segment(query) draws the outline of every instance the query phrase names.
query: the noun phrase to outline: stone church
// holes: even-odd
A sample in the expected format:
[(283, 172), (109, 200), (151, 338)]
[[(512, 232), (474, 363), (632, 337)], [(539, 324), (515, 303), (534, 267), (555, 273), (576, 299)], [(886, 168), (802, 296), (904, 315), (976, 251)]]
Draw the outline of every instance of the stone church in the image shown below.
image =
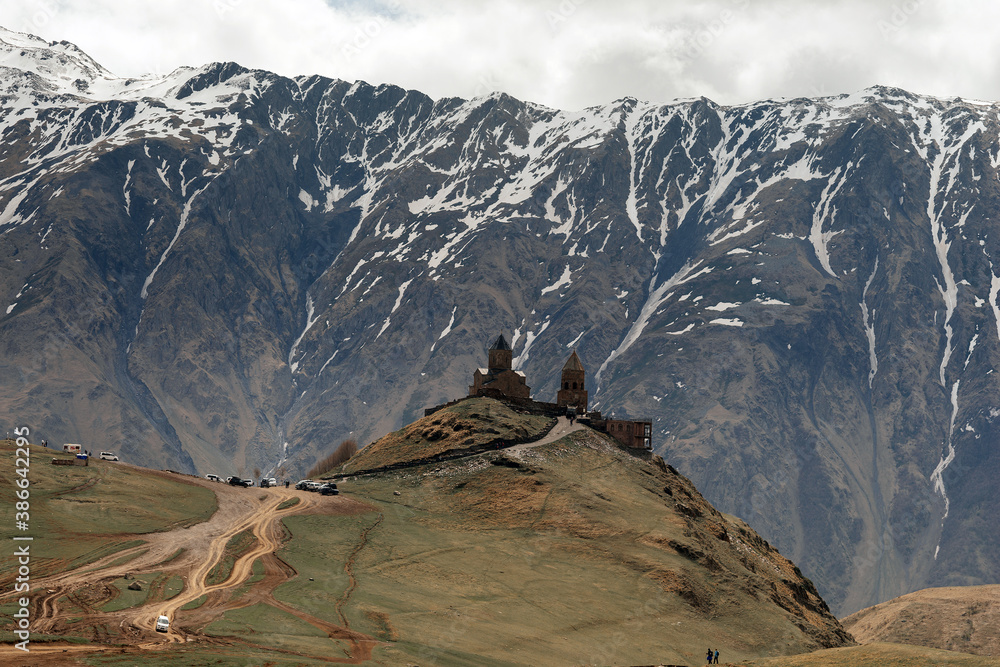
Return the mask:
[[(524, 373), (512, 370), (512, 350), (502, 333), (488, 350), (488, 368), (476, 368), (473, 375), (473, 383), (469, 388), (469, 397), (484, 396), (502, 399), (530, 399), (530, 388), (526, 383), (526, 377)], [(557, 393), (556, 405), (560, 408), (574, 408), (580, 415), (588, 411), (588, 393), (585, 388), (585, 370), (575, 350), (574, 350), (563, 367), (561, 377), (561, 387)]]
[(526, 383), (526, 377), (524, 373), (512, 370), (512, 349), (501, 333), (488, 351), (488, 368), (477, 368), (473, 376), (473, 384), (469, 388), (469, 397), (486, 396), (500, 399), (504, 398), (525, 399), (530, 399), (530, 388)]
[[(512, 368), (512, 348), (501, 333), (488, 350), (487, 368), (477, 368), (473, 375), (473, 383), (469, 388), (468, 397), (482, 396), (502, 400), (523, 410), (552, 416), (563, 415), (573, 415), (582, 423), (613, 437), (628, 449), (651, 451), (652, 422), (647, 421), (603, 418), (599, 411), (589, 411), (589, 396), (586, 386), (585, 370), (576, 350), (572, 352), (562, 368), (560, 386), (554, 404), (531, 399), (530, 388), (527, 384), (525, 374)], [(455, 401), (447, 404), (426, 409), (424, 415), (429, 415), (446, 406), (459, 402)]]

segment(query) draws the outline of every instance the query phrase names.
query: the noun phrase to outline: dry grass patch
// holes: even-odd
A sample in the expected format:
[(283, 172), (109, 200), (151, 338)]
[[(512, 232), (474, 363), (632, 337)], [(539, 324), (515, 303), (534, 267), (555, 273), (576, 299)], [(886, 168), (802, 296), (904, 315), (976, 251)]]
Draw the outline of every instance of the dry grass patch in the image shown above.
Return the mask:
[(863, 646), (823, 650), (801, 655), (756, 660), (738, 663), (738, 667), (929, 667), (933, 666), (952, 667), (1000, 667), (1000, 659), (907, 645), (895, 644), (870, 644)]
[(342, 467), (341, 472), (353, 472), (378, 468), (394, 464), (423, 460), (457, 450), (489, 444), (499, 441), (519, 441), (543, 436), (551, 427), (552, 421), (547, 417), (518, 413), (499, 401), (486, 398), (471, 398), (423, 418), (370, 444), (355, 455)]

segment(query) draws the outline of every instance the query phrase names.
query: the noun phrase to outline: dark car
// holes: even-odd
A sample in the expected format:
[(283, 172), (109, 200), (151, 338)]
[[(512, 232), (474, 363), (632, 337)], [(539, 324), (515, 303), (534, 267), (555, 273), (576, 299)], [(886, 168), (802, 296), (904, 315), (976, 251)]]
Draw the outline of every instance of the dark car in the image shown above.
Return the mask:
[(238, 486), (246, 488), (254, 486), (253, 480), (249, 479), (245, 479), (237, 477), (230, 477), (228, 480), (229, 484), (234, 486)]
[(339, 495), (339, 491), (335, 483), (328, 483), (321, 486), (319, 490), (321, 495)]

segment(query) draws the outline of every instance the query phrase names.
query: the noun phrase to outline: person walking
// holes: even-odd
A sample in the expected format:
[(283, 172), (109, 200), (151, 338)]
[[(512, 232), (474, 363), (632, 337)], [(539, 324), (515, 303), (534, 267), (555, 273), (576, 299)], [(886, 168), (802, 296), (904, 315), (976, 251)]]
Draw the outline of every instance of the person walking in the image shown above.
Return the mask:
[(710, 648), (709, 648), (706, 655), (707, 659), (707, 664), (710, 665), (713, 663), (714, 651)]
[(719, 664), (719, 655), (720, 655), (718, 650), (714, 650), (714, 657), (713, 664)]

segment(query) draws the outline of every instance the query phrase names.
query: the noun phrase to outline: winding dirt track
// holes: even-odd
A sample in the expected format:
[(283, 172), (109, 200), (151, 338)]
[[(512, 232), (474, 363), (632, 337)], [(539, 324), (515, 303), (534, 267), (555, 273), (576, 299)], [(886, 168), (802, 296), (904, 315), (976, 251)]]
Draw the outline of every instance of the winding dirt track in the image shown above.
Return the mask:
[[(143, 612), (132, 619), (133, 624), (140, 628), (152, 626), (159, 615), (164, 615), (173, 620), (178, 609), (202, 596), (216, 591), (231, 589), (250, 578), (254, 561), (265, 554), (274, 552), (280, 548), (281, 542), (277, 521), (281, 516), (306, 509), (315, 504), (314, 500), (283, 489), (275, 489), (256, 511), (231, 523), (226, 530), (212, 539), (203, 560), (189, 572), (185, 589), (178, 595), (165, 602), (155, 611), (147, 606), (143, 608)], [(237, 559), (228, 578), (223, 582), (211, 585), (207, 584), (207, 577), (214, 566), (221, 561), (228, 541), (237, 534), (246, 530), (251, 530), (256, 539), (255, 545)], [(298, 496), (301, 500), (297, 505), (282, 510), (278, 509), (282, 502)], [(171, 641), (184, 641), (186, 636), (174, 628), (167, 635)]]
[[(354, 514), (375, 509), (342, 496), (330, 497), (279, 487), (270, 489), (236, 488), (185, 476), (181, 480), (212, 489), (217, 495), (219, 508), (209, 520), (191, 527), (142, 536), (148, 543), (109, 555), (83, 567), (34, 581), (32, 600), (32, 634), (63, 634), (83, 626), (94, 628), (117, 628), (121, 634), (114, 641), (129, 643), (125, 648), (102, 645), (32, 645), (31, 661), (50, 655), (54, 660), (85, 652), (115, 648), (130, 653), (161, 649), (173, 642), (233, 643), (220, 638), (205, 636), (200, 630), (227, 611), (262, 602), (291, 614), (323, 631), (332, 639), (348, 645), (337, 649), (345, 658), (296, 654), (328, 662), (357, 664), (370, 658), (377, 640), (300, 611), (274, 598), (273, 590), (298, 573), (275, 554), (282, 544), (283, 530), (280, 520), (287, 515), (309, 513)], [(95, 608), (105, 604), (105, 599), (91, 606), (78, 591), (102, 583), (107, 584), (126, 575), (155, 572), (178, 574), (185, 579), (184, 589), (175, 597), (116, 612), (102, 612)], [(256, 538), (251, 548), (237, 558), (228, 577), (221, 583), (207, 584), (208, 575), (225, 556), (226, 545), (232, 537), (248, 529)], [(265, 576), (235, 601), (231, 594), (250, 579), (254, 562), (259, 559), (264, 563)], [(0, 646), (0, 662), (6, 664), (14, 656), (23, 661), (28, 655), (9, 644)], [(162, 614), (171, 619), (169, 633), (156, 633), (153, 629), (156, 618)], [(206, 595), (205, 602), (194, 610), (182, 610), (183, 606)], [(69, 599), (75, 609), (60, 610), (59, 600)], [(284, 502), (296, 497), (300, 502), (280, 510)], [(105, 640), (107, 632), (95, 631), (95, 640)], [(134, 558), (118, 565), (112, 564), (131, 554)], [(81, 609), (85, 612), (82, 620), (74, 621)]]

